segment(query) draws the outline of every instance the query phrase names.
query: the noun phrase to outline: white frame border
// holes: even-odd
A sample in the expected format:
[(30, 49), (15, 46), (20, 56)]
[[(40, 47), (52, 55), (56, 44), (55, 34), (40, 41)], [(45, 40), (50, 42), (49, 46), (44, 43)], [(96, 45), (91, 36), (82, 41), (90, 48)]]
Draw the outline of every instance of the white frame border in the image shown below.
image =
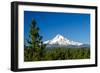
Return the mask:
[[(95, 64), (95, 21), (96, 23), (95, 18), (95, 10), (93, 9), (75, 8), (69, 8), (65, 7), (67, 8), (60, 7), (40, 6), (36, 6), (32, 5), (34, 6), (29, 5), (31, 6), (23, 5), (19, 5), (18, 8), (18, 36), (19, 34), (18, 39), (18, 68), (34, 68), (45, 67), (60, 66), (69, 66), (80, 65), (91, 64)], [(82, 60), (84, 59), (78, 60), (66, 60), (52, 61), (48, 61), (32, 62), (24, 62), (24, 37), (23, 39), (24, 35), (24, 13), (25, 9), (27, 11), (36, 11), (51, 12), (62, 12), (67, 13), (65, 12), (69, 13), (67, 12), (72, 13), (82, 13), (86, 14), (84, 13), (88, 14), (87, 13), (91, 15), (90, 24), (91, 22), (91, 27), (90, 32), (91, 30), (90, 35), (90, 41), (91, 43), (89, 44), (93, 45), (91, 47), (92, 51), (91, 49), (91, 56), (90, 54), (91, 58), (90, 59), (86, 59)]]

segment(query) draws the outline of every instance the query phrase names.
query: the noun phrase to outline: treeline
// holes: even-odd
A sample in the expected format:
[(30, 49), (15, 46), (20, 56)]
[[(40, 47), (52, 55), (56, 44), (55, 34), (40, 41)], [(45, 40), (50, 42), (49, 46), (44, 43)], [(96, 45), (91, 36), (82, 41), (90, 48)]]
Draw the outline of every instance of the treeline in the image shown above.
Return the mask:
[[(41, 57), (41, 54), (37, 56), (34, 58), (34, 55), (32, 58), (32, 53), (31, 49), (23, 49), (25, 50), (24, 53), (24, 61), (41, 61), (45, 60), (43, 61), (50, 60), (65, 60), (78, 59), (89, 59), (90, 57), (90, 49), (88, 48), (53, 48), (51, 49), (45, 49), (43, 54)], [(40, 56), (40, 60), (39, 58)]]

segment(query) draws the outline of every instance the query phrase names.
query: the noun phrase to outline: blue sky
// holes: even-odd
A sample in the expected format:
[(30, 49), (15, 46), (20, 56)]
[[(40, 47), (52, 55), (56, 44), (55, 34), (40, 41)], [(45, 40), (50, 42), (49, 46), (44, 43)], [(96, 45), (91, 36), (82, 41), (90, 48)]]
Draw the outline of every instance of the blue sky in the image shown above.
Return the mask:
[(40, 33), (39, 31), (40, 35), (44, 36), (43, 37), (43, 41), (49, 40), (53, 38), (58, 34), (60, 34), (69, 39), (72, 40), (87, 44), (91, 43), (90, 42), (90, 14), (86, 14), (72, 13), (64, 13), (48, 12), (40, 12), (28, 11), (24, 11), (24, 37), (27, 38), (28, 38), (30, 26), (32, 18), (34, 18), (36, 20), (37, 24), (37, 25), (40, 29)]

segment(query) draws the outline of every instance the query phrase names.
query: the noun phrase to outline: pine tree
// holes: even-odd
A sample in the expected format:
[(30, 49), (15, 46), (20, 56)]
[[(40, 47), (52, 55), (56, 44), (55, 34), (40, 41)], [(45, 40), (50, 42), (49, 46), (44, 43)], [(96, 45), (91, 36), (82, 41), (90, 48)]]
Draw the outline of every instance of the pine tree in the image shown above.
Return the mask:
[(31, 54), (30, 57), (31, 57), (30, 61), (38, 61), (42, 60), (43, 52), (43, 51), (45, 47), (45, 46), (42, 41), (42, 36), (39, 35), (39, 27), (38, 29), (37, 24), (35, 20), (33, 18), (30, 26), (29, 37), (28, 41), (27, 39), (28, 43), (29, 47), (28, 45), (29, 49), (31, 49), (30, 54)]

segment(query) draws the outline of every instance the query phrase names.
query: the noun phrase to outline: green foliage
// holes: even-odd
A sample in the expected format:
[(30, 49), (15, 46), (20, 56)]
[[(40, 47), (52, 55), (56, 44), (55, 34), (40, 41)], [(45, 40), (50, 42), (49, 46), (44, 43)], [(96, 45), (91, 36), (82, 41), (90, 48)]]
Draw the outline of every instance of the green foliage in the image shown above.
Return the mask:
[(47, 50), (43, 53), (45, 53), (44, 58), (44, 60), (66, 60), (69, 59), (67, 60), (72, 59), (86, 59), (90, 58), (90, 49), (88, 48), (54, 48)]
[[(44, 49), (44, 51), (42, 52), (44, 52), (42, 57), (40, 58), (43, 58), (38, 61), (41, 61), (46, 60), (44, 61), (49, 60), (65, 60), (78, 59), (89, 59), (90, 57), (90, 48), (53, 48), (51, 49)], [(28, 53), (29, 49), (25, 49), (26, 54), (25, 55), (25, 56), (27, 60), (27, 55), (32, 53)], [(29, 58), (30, 58), (30, 57), (29, 56)]]
[[(44, 50), (45, 46), (42, 41), (42, 36), (39, 35), (39, 27), (38, 29), (37, 24), (35, 20), (33, 18), (30, 26), (29, 39), (27, 41), (28, 45), (27, 50), (25, 47), (24, 51), (25, 49), (24, 54), (24, 60), (27, 61), (35, 61), (42, 60), (43, 52), (43, 48)], [(24, 46), (25, 46), (25, 45), (24, 44)]]

